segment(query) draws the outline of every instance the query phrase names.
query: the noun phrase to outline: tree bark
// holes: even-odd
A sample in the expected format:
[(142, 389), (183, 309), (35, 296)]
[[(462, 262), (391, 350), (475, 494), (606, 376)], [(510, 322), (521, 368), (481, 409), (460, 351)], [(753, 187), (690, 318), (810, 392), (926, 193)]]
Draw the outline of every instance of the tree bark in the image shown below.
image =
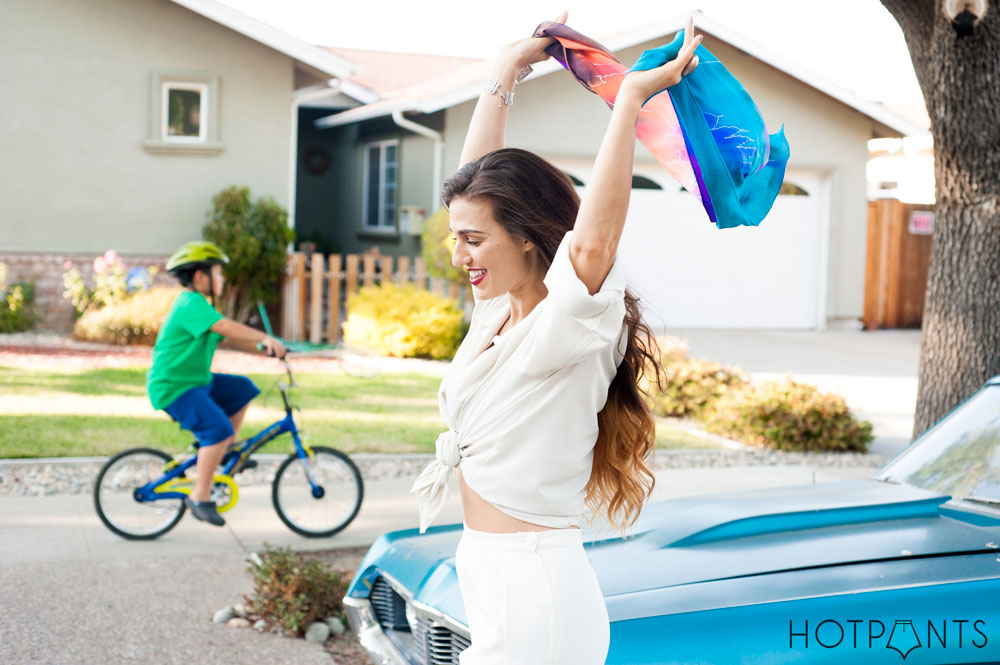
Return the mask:
[(935, 156), (935, 221), (924, 313), (916, 408), (913, 437), (920, 435), (993, 376), (1000, 374), (1000, 13), (994, 2), (971, 36), (958, 37), (943, 12), (940, 0), (881, 0), (903, 29), (930, 117)]

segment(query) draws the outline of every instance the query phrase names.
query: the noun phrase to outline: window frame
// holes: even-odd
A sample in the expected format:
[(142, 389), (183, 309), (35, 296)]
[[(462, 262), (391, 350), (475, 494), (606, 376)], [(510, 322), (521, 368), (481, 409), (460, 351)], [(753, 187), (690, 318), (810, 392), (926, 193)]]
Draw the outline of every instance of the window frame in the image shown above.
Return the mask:
[[(361, 232), (369, 234), (390, 235), (399, 235), (399, 179), (400, 157), (400, 138), (385, 139), (365, 142), (362, 146), (363, 155), (362, 164), (362, 199)], [(377, 200), (378, 218), (375, 224), (371, 224), (369, 204), (371, 160), (371, 152), (376, 146), (379, 150), (379, 190)], [(385, 199), (386, 187), (386, 179), (385, 174), (387, 161), (385, 156), (390, 146), (395, 148), (395, 162), (393, 188), (396, 194), (391, 219), (386, 220), (386, 203)]]
[[(149, 113), (149, 134), (142, 146), (149, 152), (160, 153), (217, 154), (225, 147), (219, 140), (220, 119), (219, 114), (219, 77), (212, 73), (196, 71), (166, 70), (155, 70), (151, 73)], [(170, 89), (198, 91), (201, 99), (198, 137), (172, 136), (168, 135), (169, 93)]]

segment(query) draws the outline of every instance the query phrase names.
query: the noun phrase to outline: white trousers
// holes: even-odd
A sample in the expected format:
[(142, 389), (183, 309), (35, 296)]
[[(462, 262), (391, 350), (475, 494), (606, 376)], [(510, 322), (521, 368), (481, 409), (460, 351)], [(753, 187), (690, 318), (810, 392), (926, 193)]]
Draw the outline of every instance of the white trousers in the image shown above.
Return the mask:
[(471, 635), (471, 646), (459, 655), (459, 665), (604, 665), (609, 648), (610, 626), (606, 605), (595, 573), (586, 556), (580, 528), (570, 528), (510, 533), (489, 533), (465, 528), (456, 550), (456, 570)]

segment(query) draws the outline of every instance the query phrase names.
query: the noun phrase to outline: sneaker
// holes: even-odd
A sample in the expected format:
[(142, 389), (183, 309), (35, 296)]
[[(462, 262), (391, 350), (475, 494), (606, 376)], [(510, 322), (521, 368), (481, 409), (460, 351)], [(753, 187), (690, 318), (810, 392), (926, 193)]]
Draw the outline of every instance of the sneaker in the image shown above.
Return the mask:
[(217, 508), (214, 501), (194, 501), (189, 497), (185, 497), (185, 504), (190, 510), (192, 515), (197, 519), (211, 524), (217, 526), (225, 526), (225, 519), (217, 512)]
[(245, 461), (242, 465), (237, 465), (234, 470), (234, 474), (245, 470), (257, 468), (258, 464), (257, 460), (250, 458)]

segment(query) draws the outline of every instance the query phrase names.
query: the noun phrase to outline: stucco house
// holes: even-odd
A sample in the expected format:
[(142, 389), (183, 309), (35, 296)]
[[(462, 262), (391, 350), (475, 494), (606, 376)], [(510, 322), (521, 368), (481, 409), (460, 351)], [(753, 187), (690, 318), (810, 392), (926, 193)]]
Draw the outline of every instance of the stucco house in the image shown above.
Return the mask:
[(111, 247), (133, 264), (160, 261), (184, 241), (200, 237), (213, 194), (230, 185), (248, 185), (255, 196), (271, 195), (286, 208), (294, 207), (297, 116), (302, 100), (332, 93), (340, 107), (358, 106), (358, 101), (330, 88), (361, 68), (338, 55), (293, 38), (213, 0), (40, 0), (7, 4), (0, 27), (0, 87), (7, 99), (0, 134), (4, 157), (0, 165), (0, 262), (8, 263), (11, 280), (35, 280), (39, 303), (47, 315), (42, 327), (66, 327), (71, 321), (71, 308), (62, 298), (61, 274), (64, 261), (73, 259), (82, 267)]
[[(642, 146), (637, 145), (633, 196), (621, 250), (632, 286), (645, 298), (649, 322), (660, 329), (693, 327), (823, 329), (829, 325), (856, 325), (863, 312), (867, 206), (865, 169), (869, 139), (927, 134), (924, 127), (812, 74), (729, 27), (700, 15), (695, 28), (705, 34), (704, 43), (745, 86), (757, 103), (772, 133), (783, 124), (791, 149), (785, 189), (760, 227), (718, 230), (709, 223), (698, 201), (679, 186)], [(384, 254), (413, 254), (419, 242), (400, 221), (436, 211), (441, 183), (456, 168), (468, 123), (491, 63), (486, 61), (329, 49), (366, 67), (365, 71), (347, 79), (369, 98), (354, 108), (303, 109), (299, 146), (333, 164), (330, 169), (298, 179), (298, 199), (298, 232), (341, 252), (358, 252), (377, 244)], [(585, 187), (610, 114), (604, 102), (584, 89), (554, 61), (548, 61), (518, 86), (508, 122), (507, 145), (533, 150), (555, 163)], [(665, 43), (684, 25), (684, 16), (611, 37), (594, 35), (628, 65), (644, 50)]]

